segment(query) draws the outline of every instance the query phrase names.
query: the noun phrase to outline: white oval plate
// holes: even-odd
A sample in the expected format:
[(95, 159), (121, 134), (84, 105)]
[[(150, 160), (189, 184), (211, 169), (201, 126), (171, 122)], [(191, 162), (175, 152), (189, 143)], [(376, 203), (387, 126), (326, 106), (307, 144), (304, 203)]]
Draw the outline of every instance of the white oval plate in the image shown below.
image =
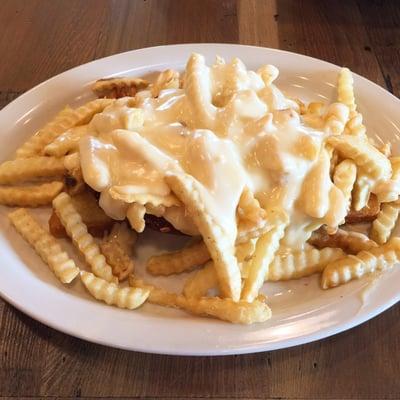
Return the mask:
[[(1, 231), (0, 243), (1, 265), (0, 292), (3, 298), (25, 313), (51, 327), (85, 340), (120, 348), (145, 352), (181, 355), (218, 355), (247, 353), (278, 349), (314, 341), (353, 327), (381, 313), (400, 299), (400, 269), (396, 268), (384, 274), (372, 283), (367, 278), (335, 289), (323, 291), (319, 288), (317, 276), (284, 283), (270, 283), (263, 287), (273, 311), (273, 318), (266, 323), (249, 326), (239, 326), (215, 320), (190, 316), (180, 311), (147, 305), (136, 311), (121, 310), (95, 301), (83, 289), (79, 281), (68, 287), (59, 283), (30, 247), (12, 229), (6, 217), (7, 209), (0, 209)], [(83, 65), (61, 74), (45, 82), (26, 93), (0, 111), (2, 134), (1, 160), (7, 159), (22, 142), (67, 103), (76, 106), (91, 98), (90, 86), (96, 79), (113, 75), (128, 75), (141, 76), (170, 67), (182, 69), (190, 53), (194, 51), (204, 54), (210, 64), (217, 54), (229, 59), (238, 55), (252, 70), (265, 63), (275, 64), (282, 71), (277, 84), (291, 95), (307, 100), (334, 100), (338, 67), (323, 61), (292, 53), (264, 48), (222, 44), (189, 44), (150, 48), (119, 54)], [(364, 115), (369, 134), (379, 134), (384, 141), (392, 141), (395, 153), (400, 153), (398, 142), (400, 131), (400, 101), (377, 85), (356, 74), (355, 85), (357, 102)], [(144, 260), (149, 254), (161, 248), (178, 246), (181, 239), (147, 232), (140, 240), (137, 263), (140, 272)], [(186, 275), (176, 278), (159, 278), (154, 281), (176, 290)]]

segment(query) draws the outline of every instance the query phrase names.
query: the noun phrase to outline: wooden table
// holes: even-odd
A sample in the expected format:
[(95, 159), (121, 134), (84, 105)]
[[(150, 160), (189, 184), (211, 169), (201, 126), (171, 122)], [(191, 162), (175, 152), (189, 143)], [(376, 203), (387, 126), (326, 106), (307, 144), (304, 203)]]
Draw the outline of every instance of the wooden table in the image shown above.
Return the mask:
[[(398, 1), (276, 1), (136, 0), (72, 0), (1, 0), (0, 8), (0, 107), (47, 78), (80, 64), (105, 56), (132, 49), (164, 44), (191, 42), (228, 42), (279, 48), (305, 54), (350, 67), (354, 71), (376, 82), (399, 97), (400, 90), (400, 6)], [(280, 351), (252, 355), (206, 358), (159, 356), (122, 351), (91, 344), (57, 332), (27, 317), (0, 300), (0, 398), (101, 398), (163, 398), (350, 399), (400, 399), (400, 305), (395, 306), (371, 321), (351, 330), (319, 342)]]

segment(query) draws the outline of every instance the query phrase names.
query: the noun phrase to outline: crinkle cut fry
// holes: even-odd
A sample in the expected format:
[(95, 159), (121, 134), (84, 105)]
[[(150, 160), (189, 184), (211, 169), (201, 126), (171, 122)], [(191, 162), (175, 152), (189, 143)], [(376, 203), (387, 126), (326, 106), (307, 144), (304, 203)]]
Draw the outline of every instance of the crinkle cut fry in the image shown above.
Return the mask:
[(212, 261), (207, 263), (204, 267), (200, 269), (187, 279), (184, 286), (183, 291), (184, 296), (188, 298), (198, 298), (206, 296), (209, 290), (218, 286), (218, 281), (213, 262)]
[(309, 240), (310, 244), (321, 250), (325, 248), (340, 248), (347, 253), (356, 254), (363, 250), (369, 250), (370, 248), (377, 247), (377, 244), (367, 236), (359, 232), (349, 231), (340, 228), (333, 234), (329, 234), (325, 228), (321, 228), (314, 232)]
[(357, 173), (357, 169), (355, 164), (352, 160), (346, 159), (337, 164), (334, 170), (333, 179), (334, 184), (341, 190), (348, 205), (347, 209), (349, 209), (351, 204), (351, 194), (356, 178)]
[[(269, 267), (269, 271), (265, 277), (265, 281), (278, 281), (294, 279), (299, 279), (322, 271), (325, 266), (329, 263), (345, 256), (345, 253), (341, 249), (333, 248), (324, 248), (320, 250), (313, 248), (302, 251), (297, 251), (275, 256)], [(217, 287), (218, 282), (213, 263), (209, 262), (205, 267), (197, 271), (193, 276), (189, 277), (184, 286), (183, 293), (187, 298), (198, 298), (206, 296), (209, 290)], [(248, 271), (243, 271), (242, 275), (246, 277)]]
[(244, 324), (250, 324), (258, 322), (264, 322), (271, 318), (271, 310), (265, 303), (259, 300), (255, 300), (251, 303), (240, 301), (236, 302), (231, 299), (222, 299), (218, 297), (187, 298), (184, 296), (168, 292), (163, 289), (143, 283), (143, 281), (137, 280), (130, 276), (129, 282), (131, 286), (136, 287), (146, 288), (150, 289), (150, 294), (148, 300), (151, 303), (163, 306), (179, 308), (195, 315), (212, 317), (233, 323)]
[(127, 96), (131, 97), (135, 96), (137, 92), (144, 89), (148, 87), (149, 83), (145, 80), (139, 78), (125, 77), (114, 77), (112, 78), (108, 78), (97, 80), (93, 86), (92, 90), (96, 95), (100, 97), (115, 98), (119, 98)]
[(42, 154), (44, 147), (50, 143), (65, 131), (77, 125), (86, 123), (92, 118), (94, 114), (101, 112), (108, 105), (112, 104), (113, 100), (107, 99), (96, 99), (76, 109), (70, 109), (61, 111), (58, 115), (24, 143), (21, 147), (17, 149), (16, 154), (17, 158), (24, 158), (33, 157)]
[(30, 207), (37, 207), (51, 204), (52, 200), (63, 190), (64, 184), (61, 182), (55, 181), (55, 182), (26, 186), (0, 186), (0, 203), (7, 206)]
[(206, 72), (205, 57), (199, 54), (193, 53), (187, 62), (185, 78), (185, 90), (189, 101), (189, 105), (193, 112), (196, 114), (200, 124), (199, 128), (212, 129), (214, 125), (217, 108), (212, 103), (212, 98), (208, 75)]
[(399, 262), (400, 250), (400, 238), (393, 238), (384, 245), (359, 252), (357, 255), (350, 255), (331, 263), (324, 269), (321, 280), (321, 285), (323, 289), (339, 286), (352, 280), (360, 278), (377, 270), (383, 270), (389, 267), (393, 266), (393, 264)]
[(341, 135), (337, 136), (332, 136), (327, 139), (328, 144), (332, 145), (343, 157), (351, 159), (373, 179), (379, 180), (380, 179), (389, 179), (391, 176), (391, 165), (389, 160), (377, 149), (368, 142), (365, 138), (347, 135)]
[(150, 290), (146, 288), (137, 288), (129, 287), (121, 288), (117, 285), (97, 277), (93, 274), (85, 271), (81, 271), (80, 276), (81, 276), (81, 280), (88, 291), (95, 299), (102, 301), (110, 305), (114, 305), (120, 308), (135, 309), (142, 305), (146, 301), (150, 294)]
[(389, 203), (383, 203), (382, 207), (375, 220), (373, 221), (370, 233), (370, 237), (379, 244), (383, 244), (387, 242), (394, 228), (399, 216), (400, 210), (400, 201)]
[[(87, 129), (83, 130), (76, 130), (72, 129), (68, 130), (60, 135), (50, 143), (44, 147), (44, 154), (49, 156), (60, 157), (67, 155), (69, 153), (73, 153), (78, 151), (79, 143), (80, 139), (88, 133)], [(86, 125), (82, 126), (86, 128)]]
[(234, 301), (238, 301), (240, 297), (241, 285), (241, 279), (239, 267), (236, 259), (233, 253), (235, 239), (231, 240), (228, 233), (225, 232), (223, 227), (218, 224), (206, 211), (201, 198), (198, 184), (195, 179), (188, 175), (171, 175), (166, 176), (166, 182), (178, 198), (185, 206), (199, 230), (214, 262), (219, 279), (219, 283), (221, 292), (224, 297), (232, 298)]
[(8, 161), (6, 161), (0, 165), (0, 184), (13, 184), (27, 181), (34, 178), (53, 177), (57, 177), (61, 178), (66, 171), (63, 158), (47, 157), (33, 157), (31, 158), (24, 158)]
[(147, 263), (147, 271), (154, 275), (166, 275), (177, 274), (188, 270), (203, 264), (209, 260), (210, 256), (207, 248), (204, 242), (200, 240), (200, 242), (193, 243), (177, 251), (150, 257)]
[(100, 245), (101, 252), (105, 256), (107, 263), (111, 266), (114, 277), (115, 276), (121, 281), (127, 278), (129, 274), (133, 273), (134, 267), (134, 263), (132, 258), (133, 246), (136, 240), (136, 232), (135, 232), (127, 227), (126, 223), (118, 224), (120, 223), (115, 223), (109, 235), (103, 239)]
[(355, 211), (359, 211), (366, 207), (370, 200), (371, 195), (370, 191), (374, 183), (366, 173), (362, 171), (358, 171), (356, 180), (353, 187), (352, 196), (352, 207)]
[(46, 231), (26, 209), (18, 209), (8, 215), (11, 222), (24, 239), (29, 243), (62, 283), (71, 283), (79, 273), (79, 268), (77, 268), (74, 262), (62, 248), (55, 238)]
[(393, 202), (399, 199), (400, 191), (400, 157), (391, 157), (390, 160), (392, 167), (392, 173), (391, 180), (383, 184), (383, 188), (377, 193), (378, 201), (382, 203), (385, 202)]
[(366, 133), (366, 128), (364, 124), (363, 126), (363, 118), (360, 112), (351, 112), (351, 117), (346, 125), (345, 132), (349, 135), (356, 136), (364, 138), (367, 138)]
[(82, 221), (80, 214), (76, 210), (72, 202), (71, 198), (67, 193), (63, 192), (53, 200), (53, 207), (55, 211), (75, 245), (81, 252), (84, 256), (86, 261), (90, 266), (94, 274), (100, 278), (102, 278), (109, 282), (118, 282), (117, 278), (113, 276), (111, 267), (107, 263), (103, 254), (101, 254), (99, 246), (88, 232), (87, 227)]
[(270, 231), (259, 238), (257, 242), (255, 252), (250, 262), (249, 272), (244, 284), (242, 295), (242, 300), (250, 302), (256, 298), (260, 289), (264, 282), (264, 278), (268, 273), (268, 269), (279, 247), (280, 241), (284, 235), (285, 229), (289, 221), (286, 213), (281, 209), (272, 209), (270, 212), (268, 217), (276, 221), (275, 227)]
[(337, 87), (338, 95), (338, 101), (344, 104), (349, 107), (350, 111), (353, 112), (356, 110), (355, 98), (354, 94), (353, 79), (351, 71), (347, 68), (342, 68), (339, 74), (338, 81), (338, 89)]
[[(86, 190), (82, 192), (71, 196), (72, 202), (76, 210), (80, 215), (90, 234), (96, 237), (103, 237), (105, 233), (111, 231), (115, 222), (115, 221), (106, 215), (101, 207), (99, 206), (98, 201), (92, 191)], [(53, 212), (49, 220), (49, 228), (52, 235), (58, 238), (69, 238), (64, 227), (53, 209)]]
[(269, 281), (278, 281), (302, 278), (322, 271), (325, 266), (329, 263), (345, 256), (345, 254), (341, 249), (328, 247), (320, 250), (314, 248), (293, 252), (275, 257), (270, 266), (266, 278)]
[[(154, 275), (168, 275), (181, 273), (192, 269), (205, 263), (210, 260), (209, 252), (204, 242), (202, 241), (198, 241), (190, 244), (179, 250), (150, 257), (147, 263), (147, 271)], [(247, 257), (250, 257), (253, 252), (255, 247), (254, 240), (248, 242), (237, 244), (235, 254), (239, 262), (245, 261)]]
[(349, 117), (349, 108), (345, 104), (339, 103), (332, 103), (328, 108), (325, 117), (324, 131), (331, 134), (338, 135), (343, 133), (344, 129)]

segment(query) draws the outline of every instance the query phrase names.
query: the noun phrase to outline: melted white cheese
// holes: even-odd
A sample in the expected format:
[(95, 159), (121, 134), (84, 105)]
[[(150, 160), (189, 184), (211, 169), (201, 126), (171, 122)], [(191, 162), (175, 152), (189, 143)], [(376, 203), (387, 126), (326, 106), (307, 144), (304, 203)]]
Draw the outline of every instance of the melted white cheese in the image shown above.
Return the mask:
[[(175, 171), (187, 173), (197, 179), (203, 189), (201, 195), (207, 212), (227, 229), (236, 232), (236, 209), (244, 186), (249, 187), (266, 210), (279, 204), (288, 212), (291, 221), (285, 239), (285, 244), (292, 247), (301, 247), (307, 238), (304, 233), (309, 227), (324, 223), (322, 217), (316, 218), (308, 212), (300, 195), (304, 180), (318, 161), (324, 134), (304, 125), (294, 108), (294, 102), (288, 99), (273, 85), (265, 85), (260, 75), (246, 69), (241, 61), (236, 59), (229, 64), (219, 62), (209, 69), (206, 65), (195, 66), (201, 74), (197, 80), (187, 73), (184, 89), (162, 90), (158, 98), (152, 98), (150, 91), (138, 92), (134, 109), (127, 99), (120, 99), (93, 118), (88, 128), (89, 134), (80, 141), (80, 153), (83, 176), (88, 185), (101, 193), (100, 204), (108, 215), (116, 219), (123, 219), (126, 214), (127, 205), (110, 197), (107, 190), (114, 185), (129, 185), (131, 190), (146, 194), (168, 195), (170, 190), (164, 179), (166, 173)], [(163, 216), (181, 231), (196, 235), (197, 231), (183, 207), (174, 206), (164, 212)], [(138, 109), (142, 110), (144, 124), (127, 131), (129, 116)], [(323, 182), (315, 183), (329, 188), (331, 184), (329, 176)]]

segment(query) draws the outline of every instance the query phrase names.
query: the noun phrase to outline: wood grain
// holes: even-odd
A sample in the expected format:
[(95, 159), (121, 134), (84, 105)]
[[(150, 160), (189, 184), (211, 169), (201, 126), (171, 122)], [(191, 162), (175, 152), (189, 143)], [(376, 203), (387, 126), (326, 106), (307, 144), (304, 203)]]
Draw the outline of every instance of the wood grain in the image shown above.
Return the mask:
[[(385, 85), (377, 59), (374, 53), (365, 49), (369, 42), (369, 37), (357, 4), (351, 1), (342, 2), (340, 6), (334, 7), (329, 1), (323, 2), (311, 0), (306, 0), (295, 2), (288, 0), (278, 2), (279, 40), (282, 49), (298, 52), (343, 66), (347, 66), (352, 70), (383, 86)], [(301, 24), (292, 22), (297, 20), (302, 21)]]
[[(352, 1), (340, 2), (308, 0), (300, 1), (283, 0), (278, 2), (258, 0), (219, 1), (175, 0), (69, 0), (3, 0), (0, 4), (0, 49), (3, 61), (0, 65), (0, 107), (43, 80), (79, 64), (101, 57), (136, 48), (172, 43), (209, 42), (236, 42), (287, 49), (347, 66), (399, 95), (399, 67), (400, 12), (397, 1)], [(400, 305), (395, 306), (367, 323), (336, 336), (315, 343), (274, 352), (231, 357), (180, 357), (149, 355), (112, 349), (82, 341), (52, 330), (31, 319), (0, 300), (0, 399), (33, 398), (65, 399), (80, 398), (86, 399), (111, 398), (202, 399), (207, 398), (232, 399), (400, 399), (400, 385), (398, 375), (400, 368)]]
[(400, 58), (400, 37), (399, 32), (400, 10), (399, 3), (394, 1), (388, 2), (384, 4), (382, 1), (372, 1), (366, 2), (362, 1), (358, 1), (358, 5), (362, 18), (363, 23), (368, 29), (367, 31), (369, 39), (369, 43), (363, 48), (367, 51), (373, 53), (376, 57), (384, 79), (387, 89), (396, 96), (400, 96), (400, 76), (399, 72)]

